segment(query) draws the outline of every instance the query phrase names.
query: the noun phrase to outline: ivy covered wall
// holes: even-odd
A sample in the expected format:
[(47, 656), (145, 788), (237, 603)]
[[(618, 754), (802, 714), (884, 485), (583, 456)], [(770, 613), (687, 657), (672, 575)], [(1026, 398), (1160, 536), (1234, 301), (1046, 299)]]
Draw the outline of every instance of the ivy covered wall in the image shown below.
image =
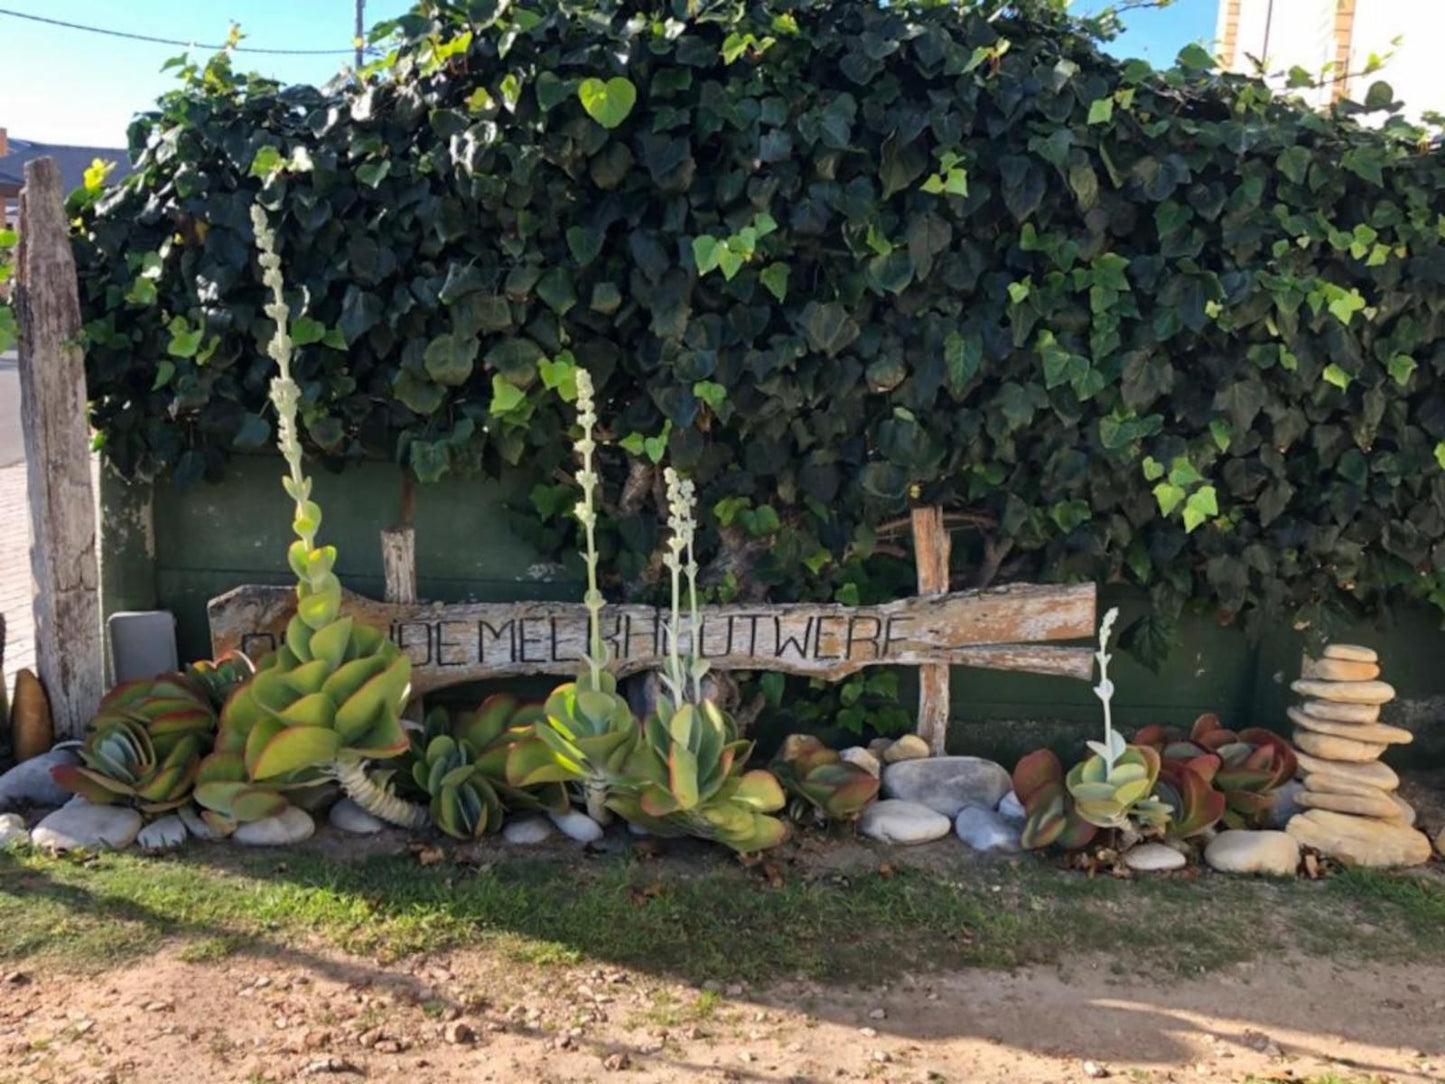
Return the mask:
[(1243, 77), (1215, 74), (1203, 49), (1188, 48), (1167, 72), (1104, 55), (1092, 30), (1045, 5), (817, 2), (497, 5), (422, 3), (378, 35), (396, 51), (360, 85), (289, 89), (234, 73), (226, 57), (183, 67), (179, 87), (131, 129), (136, 170), (117, 190), (81, 192), (74, 201), (94, 419), (117, 469), (200, 491), (234, 476), (233, 453), (267, 444), (265, 318), (246, 217), (255, 198), (271, 209), (289, 271), (309, 450), (331, 466), (389, 460), (424, 481), (504, 479), (519, 537), (546, 558), (572, 549), (565, 430), (573, 366), (594, 371), (610, 436), (603, 532), (613, 595), (652, 593), (659, 575), (655, 463), (664, 458), (696, 477), (705, 508), (706, 581), (715, 597), (875, 599), (898, 593), (910, 580), (899, 519), (915, 501), (944, 505), (957, 529), (957, 584), (1089, 578), (1139, 594), (1125, 645), (1156, 663), (1178, 637), (1180, 617), (1319, 631), (1395, 603), (1439, 604), (1445, 555), (1445, 158), (1423, 133), (1395, 117), (1388, 85), (1321, 117)]

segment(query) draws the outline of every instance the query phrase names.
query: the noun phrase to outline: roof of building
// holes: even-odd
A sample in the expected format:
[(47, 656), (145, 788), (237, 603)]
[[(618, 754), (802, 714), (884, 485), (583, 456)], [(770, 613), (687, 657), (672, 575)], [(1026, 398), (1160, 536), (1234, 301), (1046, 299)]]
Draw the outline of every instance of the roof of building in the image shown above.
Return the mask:
[(116, 163), (107, 180), (114, 182), (129, 172), (129, 159), (125, 149), (47, 144), (9, 137), (6, 141), (9, 153), (0, 158), (0, 187), (21, 187), (24, 182), (24, 164), (33, 159), (46, 156), (54, 158), (59, 166), (64, 189), (68, 192), (82, 186), (85, 171), (96, 158)]

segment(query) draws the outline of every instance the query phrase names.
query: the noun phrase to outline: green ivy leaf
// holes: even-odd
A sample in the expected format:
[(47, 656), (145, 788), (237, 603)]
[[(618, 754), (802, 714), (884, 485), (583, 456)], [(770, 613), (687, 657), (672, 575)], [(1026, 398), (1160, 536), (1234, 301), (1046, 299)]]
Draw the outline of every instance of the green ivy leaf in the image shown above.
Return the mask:
[(303, 315), (295, 318), (290, 324), (292, 343), (298, 347), (302, 347), (323, 341), (327, 334), (328, 330), (324, 324), (309, 316)]
[(1149, 481), (1155, 481), (1163, 477), (1165, 473), (1165, 467), (1151, 456), (1146, 456), (1142, 464), (1142, 469), (1145, 479)]
[(790, 270), (787, 264), (779, 262), (774, 262), (763, 269), (759, 274), (760, 280), (766, 289), (780, 302), (786, 300)]
[(453, 334), (444, 334), (433, 339), (426, 347), (423, 360), (427, 374), (440, 385), (459, 386), (470, 377), (479, 349), (478, 339), (470, 336), (463, 337)]
[(501, 375), (493, 375), (492, 385), (493, 393), (490, 411), (495, 416), (504, 416), (515, 412), (526, 404), (526, 393)]
[(1191, 43), (1183, 48), (1178, 54), (1176, 62), (1179, 66), (1187, 71), (1198, 72), (1208, 71), (1215, 66), (1214, 57), (1202, 46), (1196, 43)]
[(1387, 366), (1389, 375), (1399, 386), (1403, 387), (1408, 385), (1417, 365), (1413, 358), (1403, 354), (1395, 354), (1390, 359)]
[(1445, 441), (1437, 443), (1434, 449), (1434, 456), (1437, 463), (1442, 469), (1445, 469)]
[(1089, 107), (1087, 121), (1088, 125), (1098, 125), (1110, 123), (1113, 117), (1114, 101), (1110, 96), (1094, 100)]
[(174, 376), (176, 369), (175, 363), (168, 360), (162, 360), (157, 364), (156, 373), (151, 390), (156, 391), (168, 385)]
[(538, 362), (538, 370), (544, 385), (547, 389), (556, 391), (563, 402), (574, 402), (577, 395), (576, 377), (578, 368), (573, 355), (570, 351), (563, 351), (553, 359), (543, 358)]
[(357, 168), (356, 175), (358, 181), (373, 189), (377, 188), (390, 173), (391, 163), (389, 159), (383, 159), (379, 161), (370, 161)]
[(695, 265), (700, 277), (704, 275), (718, 267), (720, 254), (726, 249), (724, 243), (710, 235), (702, 235), (693, 239), (691, 247)]
[(1217, 418), (1210, 421), (1210, 432), (1216, 445), (1221, 452), (1227, 452), (1232, 441), (1232, 427), (1227, 419)]
[(712, 381), (698, 381), (693, 386), (693, 393), (697, 398), (705, 403), (716, 413), (721, 410), (727, 399), (727, 389), (725, 385)]
[(248, 172), (250, 176), (255, 177), (267, 178), (279, 170), (284, 161), (283, 155), (276, 147), (269, 145), (259, 147), (253, 157)]
[(1183, 488), (1168, 482), (1161, 482), (1153, 488), (1153, 494), (1163, 515), (1168, 516), (1185, 500), (1186, 494)]
[(584, 109), (593, 119), (607, 129), (615, 129), (623, 123), (633, 110), (637, 96), (636, 88), (629, 79), (621, 77), (614, 77), (604, 81), (597, 78), (586, 78), (579, 84), (577, 92)]
[(1323, 370), (1322, 378), (1327, 382), (1343, 390), (1347, 389), (1352, 379), (1350, 374), (1337, 364), (1332, 363)]
[(1207, 484), (1188, 496), (1183, 514), (1186, 533), (1190, 533), (1210, 518), (1218, 514), (1215, 487)]

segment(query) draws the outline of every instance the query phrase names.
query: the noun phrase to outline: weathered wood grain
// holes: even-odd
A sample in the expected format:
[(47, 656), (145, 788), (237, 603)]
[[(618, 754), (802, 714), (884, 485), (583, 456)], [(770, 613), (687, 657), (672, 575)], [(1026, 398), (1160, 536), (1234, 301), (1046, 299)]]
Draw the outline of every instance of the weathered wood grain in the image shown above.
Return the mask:
[(26, 459), (32, 538), (31, 563), (35, 589), (34, 607), (37, 669), (49, 699), (57, 737), (80, 737), (102, 694), (103, 662), (94, 497), (77, 283), (58, 167), (52, 158), (39, 158), (26, 164), (21, 213), (20, 247), (15, 295), (19, 327), (20, 412)]
[[(869, 665), (960, 665), (1068, 676), (1088, 680), (1092, 660), (1089, 648), (1063, 646), (1061, 642), (1088, 639), (1094, 628), (1095, 588), (1088, 584), (1062, 587), (1021, 585), (858, 607), (824, 604), (729, 605), (704, 607), (700, 651), (716, 669), (773, 670), (836, 680)], [(414, 690), (424, 692), (473, 680), (527, 674), (570, 674), (579, 668), (587, 637), (587, 612), (580, 604), (548, 602), (386, 604), (348, 593), (342, 610), (381, 627), (414, 659)], [(294, 592), (286, 587), (242, 586), (211, 601), (209, 612), (213, 651), (237, 648), (259, 656), (279, 643), (295, 605)], [(666, 647), (664, 614), (651, 606), (610, 606), (603, 612), (603, 631), (622, 675), (659, 667)]]
[[(418, 594), (418, 577), (415, 556), (415, 531), (410, 525), (383, 529), (380, 533), (380, 544), (384, 574), (385, 601), (392, 603), (416, 603)], [(412, 696), (403, 712), (403, 718), (421, 724), (425, 717), (425, 706), (422, 696)]]
[[(945, 526), (942, 507), (931, 506), (912, 509), (911, 521), (919, 596), (934, 597), (947, 593), (950, 585), (951, 536)], [(928, 664), (920, 667), (917, 732), (927, 743), (935, 756), (944, 754), (950, 708), (950, 667), (946, 664)]]

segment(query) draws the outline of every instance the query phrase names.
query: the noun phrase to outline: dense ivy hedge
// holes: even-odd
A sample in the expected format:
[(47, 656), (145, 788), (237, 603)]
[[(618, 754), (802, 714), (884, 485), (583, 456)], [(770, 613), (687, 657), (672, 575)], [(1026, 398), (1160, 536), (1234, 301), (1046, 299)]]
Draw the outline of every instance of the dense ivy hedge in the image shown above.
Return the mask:
[(445, 472), (525, 473), (546, 544), (564, 550), (569, 365), (594, 371), (615, 436), (607, 539), (624, 582), (647, 585), (659, 527), (645, 467), (663, 455), (698, 478), (711, 524), (717, 590), (852, 598), (896, 589), (885, 561), (909, 502), (941, 503), (956, 514), (964, 563), (984, 582), (996, 576), (1128, 580), (1152, 591), (1158, 619), (1134, 630), (1135, 646), (1157, 650), (1184, 603), (1317, 621), (1330, 606), (1377, 605), (1396, 592), (1440, 601), (1445, 555), (1445, 160), (1397, 116), (1364, 128), (1351, 113), (1392, 111), (1390, 88), (1376, 83), (1366, 104), (1321, 117), (1245, 78), (1219, 75), (1195, 46), (1168, 72), (1107, 57), (1083, 27), (1047, 10), (857, 1), (618, 5), (545, 2), (521, 6), (430, 4), (387, 28), (399, 50), (363, 87), (287, 88), (234, 74), (225, 58), (183, 68), (181, 87), (131, 129), (135, 171), (119, 189), (75, 198), (93, 411), (108, 453), (124, 470), (217, 478), (230, 449), (266, 444), (267, 322), (246, 213), (257, 193), (274, 214), (294, 296), (307, 437), (327, 459), (392, 455), (426, 481)]

